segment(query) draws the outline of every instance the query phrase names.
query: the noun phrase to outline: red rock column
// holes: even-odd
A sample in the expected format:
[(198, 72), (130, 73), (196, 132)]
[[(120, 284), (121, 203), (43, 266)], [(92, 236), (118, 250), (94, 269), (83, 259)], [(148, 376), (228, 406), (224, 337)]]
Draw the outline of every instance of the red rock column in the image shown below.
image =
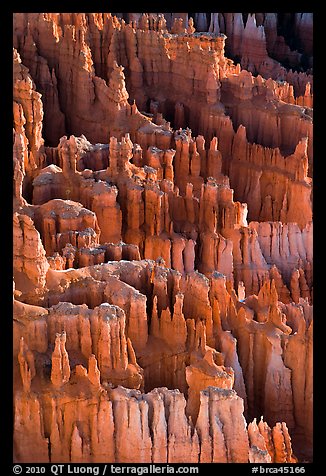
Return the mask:
[(56, 334), (55, 345), (52, 358), (51, 381), (55, 388), (59, 388), (70, 380), (70, 367), (68, 354), (65, 347), (66, 341), (66, 333), (64, 332), (61, 334)]

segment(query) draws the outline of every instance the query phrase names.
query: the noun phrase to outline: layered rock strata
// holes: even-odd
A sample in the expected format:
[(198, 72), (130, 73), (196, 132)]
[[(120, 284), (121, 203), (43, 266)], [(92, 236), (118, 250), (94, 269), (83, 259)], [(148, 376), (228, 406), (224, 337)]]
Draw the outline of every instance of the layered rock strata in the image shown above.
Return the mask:
[(312, 187), (313, 162), (312, 20), (310, 14), (242, 13), (132, 13), (18, 13), (14, 15), (13, 62), (13, 232), (14, 459), (18, 462), (225, 463), (290, 463), (312, 459), (313, 322)]

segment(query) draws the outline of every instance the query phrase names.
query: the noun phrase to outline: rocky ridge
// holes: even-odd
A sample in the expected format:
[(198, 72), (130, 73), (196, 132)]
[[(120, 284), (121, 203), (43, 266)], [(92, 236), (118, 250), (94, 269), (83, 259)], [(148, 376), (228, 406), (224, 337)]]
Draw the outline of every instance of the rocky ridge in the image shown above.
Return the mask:
[[(311, 20), (308, 13), (289, 17), (270, 14), (193, 14), (146, 14), (18, 13), (14, 15), (13, 85), (14, 247), (14, 459), (18, 462), (292, 462), (312, 459), (312, 307), (313, 297), (312, 264), (312, 81)], [(306, 72), (294, 70), (307, 63)], [(289, 46), (288, 29), (295, 41)]]

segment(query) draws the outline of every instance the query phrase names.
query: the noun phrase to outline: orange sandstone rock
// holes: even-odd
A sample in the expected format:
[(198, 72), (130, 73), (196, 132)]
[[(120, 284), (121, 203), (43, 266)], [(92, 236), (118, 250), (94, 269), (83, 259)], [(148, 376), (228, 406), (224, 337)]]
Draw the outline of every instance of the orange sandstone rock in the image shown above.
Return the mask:
[(196, 463), (212, 462), (291, 463), (312, 458), (313, 343), (312, 164), (312, 117), (313, 95), (311, 14), (249, 13), (169, 13), (18, 13), (14, 15), (13, 86), (13, 173), (14, 289), (13, 293), (14, 407), (14, 459), (18, 462), (43, 462)]

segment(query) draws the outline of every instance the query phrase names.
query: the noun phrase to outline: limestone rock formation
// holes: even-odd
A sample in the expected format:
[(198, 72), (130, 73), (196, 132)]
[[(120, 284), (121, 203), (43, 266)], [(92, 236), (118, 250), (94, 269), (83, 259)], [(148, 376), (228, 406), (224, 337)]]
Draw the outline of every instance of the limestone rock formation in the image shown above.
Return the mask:
[(36, 229), (32, 220), (28, 215), (15, 213), (13, 223), (14, 248), (13, 251), (14, 255), (13, 257), (14, 279), (18, 290), (25, 292), (39, 290), (45, 287), (46, 280), (46, 276), (49, 266), (41, 239), (40, 235)]
[(15, 13), (13, 35), (13, 290), (14, 462), (89, 463), (290, 463), (313, 460), (313, 212), (312, 207), (313, 133), (312, 15), (308, 13)]
[(65, 347), (66, 339), (66, 333), (64, 332), (61, 334), (56, 334), (55, 345), (54, 350), (52, 355), (51, 378), (51, 382), (55, 388), (60, 388), (64, 384), (68, 382), (70, 378), (70, 367), (68, 354)]

